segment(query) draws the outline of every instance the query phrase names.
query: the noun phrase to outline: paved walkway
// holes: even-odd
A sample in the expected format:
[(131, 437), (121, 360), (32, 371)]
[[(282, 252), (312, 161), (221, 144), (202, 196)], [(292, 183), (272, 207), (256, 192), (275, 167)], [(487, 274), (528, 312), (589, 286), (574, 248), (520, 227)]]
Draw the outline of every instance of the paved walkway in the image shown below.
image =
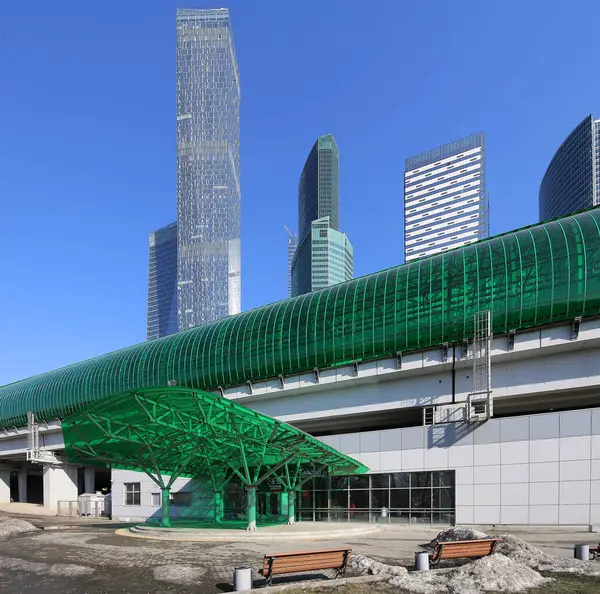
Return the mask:
[[(41, 594), (50, 594), (56, 592), (90, 594), (110, 592), (180, 594), (193, 592), (208, 594), (230, 591), (234, 567), (247, 563), (256, 570), (261, 565), (264, 554), (269, 551), (349, 546), (356, 552), (392, 563), (411, 563), (419, 546), (435, 537), (439, 529), (428, 527), (398, 526), (377, 532), (350, 533), (325, 541), (316, 531), (314, 540), (298, 542), (266, 541), (204, 542), (162, 541), (122, 537), (115, 533), (115, 524), (108, 522), (80, 522), (78, 528), (69, 530), (44, 530), (12, 537), (0, 542), (0, 591), (4, 594), (20, 594), (28, 590)], [(599, 542), (600, 535), (590, 533), (581, 528), (538, 528), (516, 527), (510, 530), (503, 530), (526, 540), (552, 554), (571, 557), (573, 544), (579, 542)], [(57, 527), (47, 518), (37, 518), (36, 523)], [(318, 524), (317, 531), (335, 528), (333, 524)], [(307, 525), (298, 524), (303, 531)]]

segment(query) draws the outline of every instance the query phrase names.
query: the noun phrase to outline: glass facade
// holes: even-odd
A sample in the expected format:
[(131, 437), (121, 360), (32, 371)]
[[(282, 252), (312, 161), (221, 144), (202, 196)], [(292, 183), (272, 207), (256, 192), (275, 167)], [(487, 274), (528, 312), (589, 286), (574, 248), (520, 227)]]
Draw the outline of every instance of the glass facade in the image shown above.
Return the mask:
[(489, 308), (494, 335), (600, 315), (600, 207), (582, 213), (510, 232), (458, 249), (268, 305), (157, 340), (147, 342), (0, 387), (0, 427), (23, 426), (28, 411), (34, 410), (40, 421), (64, 417), (86, 402), (146, 386), (165, 386), (171, 379), (186, 387), (214, 390), (291, 374), (331, 367), (439, 346), (446, 342), (451, 345), (473, 337), (473, 314)]
[(539, 192), (539, 215), (541, 220), (548, 220), (590, 208), (600, 203), (600, 120), (595, 121), (591, 115), (583, 120), (569, 135), (561, 145), (550, 162), (542, 181)]
[(485, 141), (483, 132), (446, 144), (407, 159), (405, 165), (404, 188), (404, 261), (408, 262), (473, 243), (489, 235), (489, 199), (485, 182)]
[(311, 521), (373, 522), (388, 523), (430, 523), (453, 524), (455, 517), (455, 471), (427, 471), (429, 472), (391, 473), (333, 477), (318, 477), (310, 480), (303, 485), (302, 492), (298, 498), (297, 513), (300, 520)]
[(241, 311), (241, 275), (239, 145), (240, 89), (237, 63), (228, 9), (177, 9), (177, 140), (178, 260), (178, 324), (180, 330), (203, 324)]
[(329, 134), (319, 138), (315, 143), (307, 159), (301, 175), (298, 190), (298, 211), (299, 243), (291, 262), (291, 296), (299, 295), (351, 279), (353, 275), (353, 249), (346, 235), (339, 231), (339, 151), (333, 135)]
[(149, 239), (149, 269), (147, 319), (147, 340), (152, 340), (175, 333), (178, 329), (177, 322), (177, 223), (173, 223), (150, 233)]

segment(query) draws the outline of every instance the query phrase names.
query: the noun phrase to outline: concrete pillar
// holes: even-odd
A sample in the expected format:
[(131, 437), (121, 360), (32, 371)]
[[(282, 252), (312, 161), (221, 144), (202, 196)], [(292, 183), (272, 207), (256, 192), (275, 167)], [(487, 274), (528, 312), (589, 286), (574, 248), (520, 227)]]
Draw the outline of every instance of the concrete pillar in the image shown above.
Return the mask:
[(43, 502), (45, 507), (56, 513), (60, 510), (58, 502), (78, 502), (78, 467), (73, 465), (65, 464), (59, 465), (45, 465), (43, 471)]
[(167, 528), (171, 527), (170, 514), (170, 488), (162, 488), (161, 491), (162, 513), (162, 519), (161, 526)]
[(23, 463), (18, 471), (18, 494), (19, 502), (24, 503), (28, 503), (27, 490), (27, 465)]
[(0, 503), (10, 503), (10, 477), (11, 471), (3, 469), (4, 470), (0, 470)]
[(250, 531), (256, 531), (256, 487), (252, 486), (246, 487), (247, 491), (247, 519), (248, 523), (247, 530)]
[(219, 523), (223, 518), (224, 511), (223, 502), (223, 495), (222, 491), (214, 491), (214, 523)]
[(287, 492), (288, 500), (288, 525), (295, 525), (295, 509), (296, 493), (293, 489)]
[(96, 469), (93, 467), (84, 467), (84, 493), (95, 493), (95, 477)]

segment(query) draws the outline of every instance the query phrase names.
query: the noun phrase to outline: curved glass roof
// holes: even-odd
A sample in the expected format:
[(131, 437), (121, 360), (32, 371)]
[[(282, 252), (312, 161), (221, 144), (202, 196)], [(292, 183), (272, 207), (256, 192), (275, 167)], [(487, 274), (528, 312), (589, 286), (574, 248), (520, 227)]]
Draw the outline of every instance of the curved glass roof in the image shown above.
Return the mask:
[(298, 471), (313, 465), (318, 472), (325, 470), (332, 475), (361, 474), (369, 470), (364, 465), (292, 426), (210, 393), (179, 387), (162, 387), (145, 390), (135, 390), (90, 403), (64, 419), (62, 428), (67, 458), (71, 463), (144, 471), (159, 481), (162, 475), (193, 477), (203, 475), (210, 477), (216, 489), (235, 473), (245, 485), (256, 485), (275, 475), (289, 488), (294, 488), (299, 477)]
[(180, 385), (207, 390), (311, 370), (387, 356), (398, 351), (413, 351), (473, 337), (473, 313), (490, 308), (494, 333), (503, 333), (600, 314), (600, 207), (574, 215), (507, 233), (467, 246), (223, 319), (160, 339), (137, 345), (11, 384), (0, 388), (0, 426), (24, 425), (27, 411), (34, 411), (39, 420), (65, 417), (87, 402), (128, 390), (167, 385), (173, 379)]

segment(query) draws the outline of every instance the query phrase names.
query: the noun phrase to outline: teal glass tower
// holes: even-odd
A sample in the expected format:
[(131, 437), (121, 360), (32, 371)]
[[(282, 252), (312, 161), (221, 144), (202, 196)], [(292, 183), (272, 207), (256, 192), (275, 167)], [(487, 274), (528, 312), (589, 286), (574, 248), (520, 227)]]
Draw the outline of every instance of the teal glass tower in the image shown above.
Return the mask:
[(296, 296), (352, 279), (353, 275), (353, 248), (347, 236), (339, 230), (340, 214), (339, 151), (333, 135), (328, 134), (318, 138), (308, 156), (301, 175), (298, 188), (298, 245), (291, 264), (291, 295)]

